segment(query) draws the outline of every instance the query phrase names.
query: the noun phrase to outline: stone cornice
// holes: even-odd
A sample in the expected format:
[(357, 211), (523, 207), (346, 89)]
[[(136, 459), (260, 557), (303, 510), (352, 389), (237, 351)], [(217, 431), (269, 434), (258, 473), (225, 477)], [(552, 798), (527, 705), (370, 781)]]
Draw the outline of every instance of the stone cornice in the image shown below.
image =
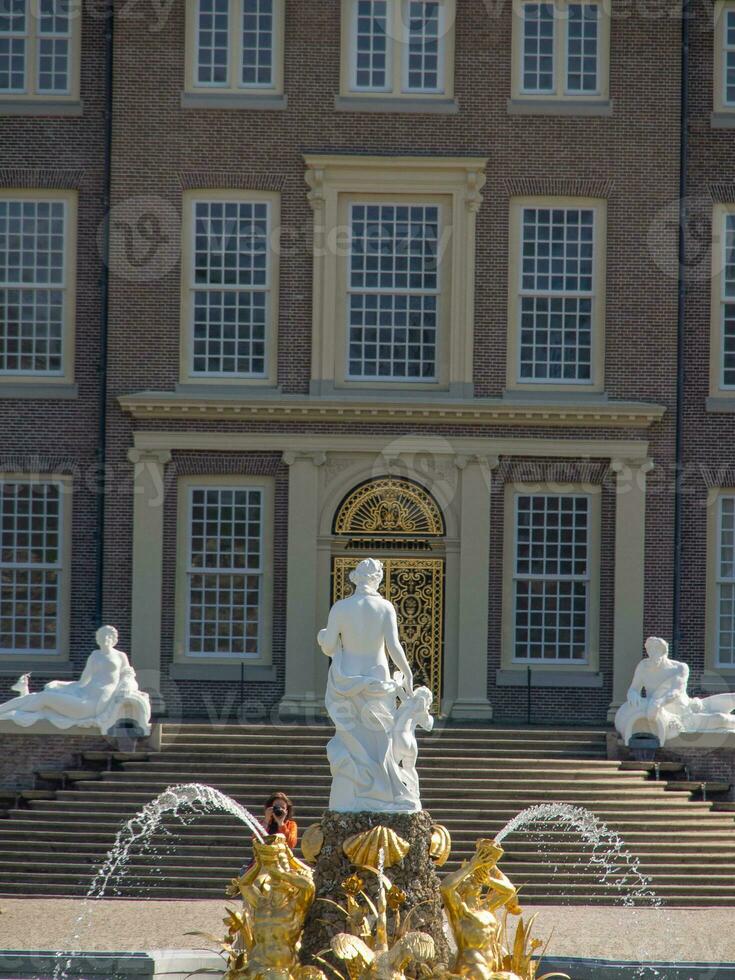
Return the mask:
[(137, 419), (209, 419), (288, 422), (407, 422), (418, 425), (452, 424), (467, 425), (487, 424), (557, 426), (646, 428), (663, 417), (666, 407), (653, 403), (618, 401), (528, 401), (485, 398), (471, 399), (411, 399), (398, 397), (394, 400), (284, 396), (277, 398), (223, 396), (219, 397), (145, 391), (118, 397), (118, 401), (123, 411)]

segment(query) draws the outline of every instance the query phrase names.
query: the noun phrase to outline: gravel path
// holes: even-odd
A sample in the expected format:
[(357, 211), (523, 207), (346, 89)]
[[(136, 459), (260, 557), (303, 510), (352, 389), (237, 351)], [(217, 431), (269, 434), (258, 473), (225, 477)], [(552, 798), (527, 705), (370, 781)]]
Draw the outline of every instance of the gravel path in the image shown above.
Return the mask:
[[(535, 933), (542, 939), (551, 935), (549, 952), (556, 955), (631, 960), (662, 960), (672, 962), (735, 962), (735, 933), (732, 909), (699, 909), (641, 910), (573, 907), (540, 908)], [(85, 951), (144, 951), (158, 949), (190, 949), (207, 944), (184, 934), (190, 930), (221, 934), (224, 901), (96, 901), (90, 926), (81, 936), (78, 945)], [(81, 901), (62, 899), (0, 899), (0, 950), (71, 950), (75, 921), (82, 907)]]

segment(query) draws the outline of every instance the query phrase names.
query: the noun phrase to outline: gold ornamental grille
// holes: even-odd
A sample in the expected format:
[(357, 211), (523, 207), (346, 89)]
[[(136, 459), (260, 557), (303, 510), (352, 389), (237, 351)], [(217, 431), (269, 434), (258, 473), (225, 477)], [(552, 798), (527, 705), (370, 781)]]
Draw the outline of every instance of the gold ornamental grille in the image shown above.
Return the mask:
[(389, 536), (434, 537), (443, 536), (445, 532), (443, 516), (435, 500), (419, 485), (405, 479), (386, 477), (368, 481), (351, 492), (338, 509), (334, 524), (334, 533), (340, 535), (358, 536), (368, 535)]
[[(434, 695), (434, 711), (439, 712), (442, 678), (444, 558), (425, 558), (417, 556), (408, 558), (382, 557), (385, 573), (379, 592), (396, 606), (400, 637), (414, 674), (415, 684), (428, 686)], [(355, 588), (349, 580), (349, 574), (363, 557), (353, 556), (335, 556), (332, 560), (332, 601), (351, 596)]]

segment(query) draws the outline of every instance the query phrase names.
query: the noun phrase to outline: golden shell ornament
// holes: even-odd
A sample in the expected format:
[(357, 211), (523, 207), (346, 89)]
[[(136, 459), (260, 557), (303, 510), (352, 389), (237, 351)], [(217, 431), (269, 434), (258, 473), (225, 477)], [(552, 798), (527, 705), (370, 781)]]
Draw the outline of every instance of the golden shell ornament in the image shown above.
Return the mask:
[(324, 834), (321, 826), (318, 822), (309, 826), (303, 834), (301, 842), (301, 848), (302, 854), (307, 863), (312, 864), (316, 863), (317, 858), (321, 851), (324, 843)]
[(447, 861), (450, 855), (451, 849), (451, 837), (449, 831), (445, 826), (438, 824), (434, 824), (431, 829), (431, 834), (429, 852), (431, 858), (434, 864), (438, 867), (443, 866)]
[(383, 826), (379, 826), (350, 837), (343, 842), (343, 851), (352, 863), (358, 867), (377, 868), (381, 849), (383, 854), (383, 867), (388, 868), (402, 861), (409, 851), (410, 845), (392, 830)]

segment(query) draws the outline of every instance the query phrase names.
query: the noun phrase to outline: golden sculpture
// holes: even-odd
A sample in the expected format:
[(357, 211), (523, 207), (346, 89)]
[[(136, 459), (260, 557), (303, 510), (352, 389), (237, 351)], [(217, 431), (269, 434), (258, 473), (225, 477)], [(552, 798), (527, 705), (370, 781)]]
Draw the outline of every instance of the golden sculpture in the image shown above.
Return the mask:
[(324, 834), (320, 823), (316, 823), (309, 826), (302, 835), (301, 846), (302, 855), (309, 864), (314, 864), (321, 852), (324, 842)]
[(379, 826), (347, 838), (343, 844), (343, 852), (356, 867), (374, 869), (378, 867), (380, 853), (382, 853), (383, 867), (390, 867), (400, 862), (408, 853), (411, 845), (392, 830), (383, 826)]
[(447, 861), (451, 852), (451, 836), (448, 829), (444, 826), (439, 824), (434, 824), (431, 829), (431, 833), (429, 853), (434, 864), (438, 867), (442, 867)]
[(305, 918), (315, 896), (315, 887), (311, 869), (294, 856), (282, 835), (272, 835), (263, 842), (254, 842), (254, 861), (242, 877), (233, 880), (228, 892), (230, 896), (241, 895), (245, 906), (241, 913), (229, 911), (224, 923), (229, 927), (225, 951), (228, 955), (228, 969), (224, 980), (324, 980), (320, 970), (300, 966), (298, 957)]
[[(517, 890), (497, 865), (504, 852), (494, 840), (478, 839), (472, 859), (444, 878), (441, 884), (442, 897), (457, 948), (457, 953), (449, 972), (452, 977), (466, 977), (472, 980), (536, 980), (538, 965), (534, 956), (542, 944), (530, 936), (533, 919), (527, 928), (520, 918), (513, 943), (509, 942), (508, 915), (521, 916)], [(507, 914), (501, 926), (495, 914), (504, 907)], [(543, 980), (563, 974), (547, 974), (537, 980)]]
[[(363, 881), (356, 874), (349, 877), (342, 886), (348, 897), (347, 909), (340, 907), (347, 917), (350, 932), (340, 933), (332, 937), (330, 945), (335, 956), (344, 963), (350, 980), (405, 980), (405, 971), (410, 963), (427, 966), (436, 958), (434, 939), (425, 932), (407, 930), (408, 918), (401, 923), (400, 909), (406, 900), (406, 894), (393, 885), (383, 872), (383, 853), (378, 855), (378, 868), (369, 869), (375, 874), (378, 884), (378, 899), (374, 903), (363, 889)], [(361, 909), (356, 899), (358, 895), (362, 896), (368, 908)], [(388, 910), (394, 913), (393, 929), (389, 929)]]
[[(374, 901), (366, 892), (363, 878), (353, 873), (340, 885), (347, 899), (343, 905), (326, 898), (320, 900), (337, 907), (346, 917), (346, 930), (331, 937), (329, 948), (314, 958), (343, 980), (406, 980), (406, 972), (436, 980), (548, 980), (553, 977), (570, 979), (560, 972), (537, 976), (544, 944), (531, 936), (535, 916), (526, 924), (520, 917), (514, 931), (509, 928), (509, 917), (521, 915), (517, 889), (497, 866), (504, 852), (494, 840), (478, 839), (473, 858), (441, 881), (441, 894), (458, 951), (449, 969), (434, 963), (437, 954), (432, 936), (409, 928), (412, 911), (401, 917), (407, 895), (384, 874), (384, 867), (403, 859), (410, 846), (390, 829), (379, 827), (350, 838), (345, 844), (377, 881), (377, 896)], [(254, 861), (242, 877), (234, 879), (227, 894), (243, 897), (243, 911), (226, 910), (227, 938), (220, 948), (228, 963), (223, 980), (328, 980), (318, 966), (300, 966), (299, 955), (305, 918), (316, 896), (312, 870), (294, 856), (282, 835), (274, 835), (254, 844)], [(433, 828), (430, 854), (438, 864), (448, 847), (449, 833), (438, 825)], [(331, 954), (344, 964), (346, 977), (323, 957)], [(495, 915), (504, 909), (502, 922)], [(314, 833), (314, 846), (322, 844)]]

